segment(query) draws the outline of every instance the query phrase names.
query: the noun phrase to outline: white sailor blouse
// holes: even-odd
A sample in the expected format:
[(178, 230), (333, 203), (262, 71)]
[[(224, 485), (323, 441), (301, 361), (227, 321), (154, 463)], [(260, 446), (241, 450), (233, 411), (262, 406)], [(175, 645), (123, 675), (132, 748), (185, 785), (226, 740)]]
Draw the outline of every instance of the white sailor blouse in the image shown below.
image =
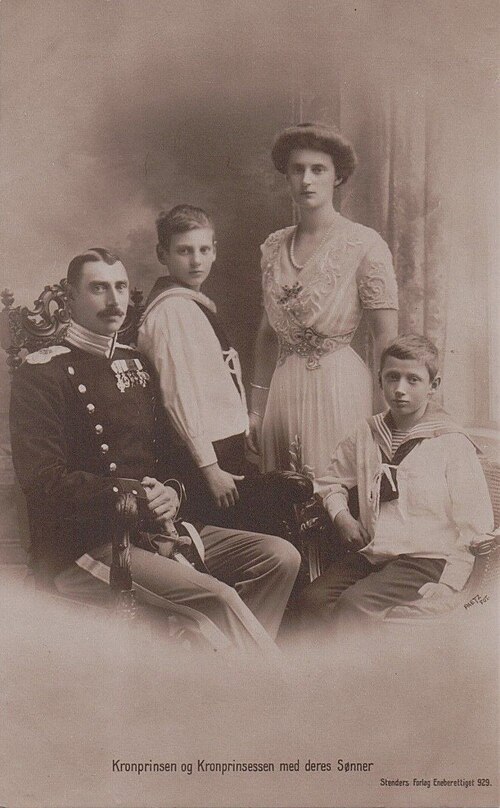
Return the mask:
[(215, 315), (216, 305), (202, 293), (179, 287), (169, 287), (156, 296), (148, 306), (140, 324), (138, 343), (140, 350), (146, 355), (157, 370), (163, 403), (179, 435), (187, 445), (198, 467), (202, 467), (217, 462), (213, 442), (246, 432), (248, 425), (248, 416), (238, 354), (234, 348), (224, 351), (212, 325), (200, 306)]
[[(469, 577), (474, 561), (468, 547), (473, 539), (493, 529), (493, 514), (487, 487), (475, 447), (462, 428), (454, 424), (449, 415), (430, 403), (424, 417), (407, 435), (405, 440), (416, 444), (396, 467), (391, 465), (391, 442), (386, 413), (374, 416), (361, 424), (354, 434), (338, 445), (326, 474), (315, 482), (315, 489), (320, 494), (333, 522), (339, 511), (347, 507), (348, 491), (356, 486), (359, 500), (359, 519), (372, 538), (360, 552), (372, 563), (387, 561), (400, 555), (447, 559), (440, 581), (460, 591)], [(384, 479), (398, 493), (384, 501), (380, 494)]]

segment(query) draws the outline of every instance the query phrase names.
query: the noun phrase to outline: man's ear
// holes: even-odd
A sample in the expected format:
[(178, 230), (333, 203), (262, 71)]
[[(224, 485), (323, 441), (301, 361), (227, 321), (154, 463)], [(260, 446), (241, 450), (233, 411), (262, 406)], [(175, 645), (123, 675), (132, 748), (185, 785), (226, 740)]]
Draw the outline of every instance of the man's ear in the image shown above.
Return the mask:
[(334, 186), (335, 188), (342, 184), (343, 181), (342, 178), (337, 178), (334, 183)]
[(380, 370), (378, 373), (378, 383), (380, 388), (382, 388), (382, 378)]
[(168, 252), (162, 245), (158, 243), (156, 247), (156, 251), (157, 257), (160, 263), (164, 265), (168, 266)]
[(431, 383), (431, 387), (430, 394), (433, 395), (439, 389), (441, 382), (441, 377), (437, 374), (432, 381)]
[(72, 284), (68, 284), (66, 288), (66, 296), (69, 301), (74, 300), (74, 288)]

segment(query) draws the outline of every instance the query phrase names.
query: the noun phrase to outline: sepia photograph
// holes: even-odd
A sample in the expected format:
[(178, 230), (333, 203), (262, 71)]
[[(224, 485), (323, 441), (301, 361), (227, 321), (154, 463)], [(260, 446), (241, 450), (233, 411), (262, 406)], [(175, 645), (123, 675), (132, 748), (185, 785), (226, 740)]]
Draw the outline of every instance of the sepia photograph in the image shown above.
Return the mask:
[(498, 807), (500, 478), (499, 67), (500, 6), (491, 0), (4, 0), (0, 4), (0, 677), (1, 685), (0, 806), (4, 808), (494, 808)]

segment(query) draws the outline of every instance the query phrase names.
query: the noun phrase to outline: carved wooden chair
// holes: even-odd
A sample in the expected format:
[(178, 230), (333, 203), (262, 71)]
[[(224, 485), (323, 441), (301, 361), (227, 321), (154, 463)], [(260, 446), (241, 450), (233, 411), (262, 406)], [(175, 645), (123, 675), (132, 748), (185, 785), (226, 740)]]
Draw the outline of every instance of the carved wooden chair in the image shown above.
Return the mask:
[[(47, 285), (31, 307), (14, 305), (14, 295), (8, 290), (4, 290), (0, 295), (3, 306), (0, 316), (0, 343), (7, 353), (7, 363), (11, 374), (15, 373), (27, 354), (61, 342), (68, 327), (70, 318), (67, 300), (66, 279), (58, 283)], [(110, 572), (110, 596), (108, 604), (120, 618), (135, 620), (138, 610), (132, 579), (130, 560), (130, 543), (138, 524), (138, 507), (136, 497), (127, 492), (119, 497), (116, 504), (113, 524), (110, 531), (112, 542), (112, 562)], [(173, 609), (171, 614), (166, 611), (161, 621), (152, 619), (152, 623), (162, 623), (167, 629), (166, 633), (169, 637), (190, 645), (214, 645), (212, 624), (202, 615), (196, 619), (184, 613), (182, 607), (177, 611)], [(119, 341), (125, 344), (135, 344), (139, 319), (144, 309), (142, 291), (135, 289), (131, 293), (131, 300), (125, 321), (118, 335)], [(26, 532), (27, 524), (25, 500), (18, 485), (15, 494), (18, 504), (20, 530)], [(29, 535), (23, 535), (21, 541), (26, 551), (29, 542)], [(155, 610), (147, 609), (150, 624)], [(91, 602), (89, 608), (102, 609)], [(101, 604), (103, 600), (101, 591), (97, 598)], [(71, 598), (65, 601), (78, 602)], [(51, 596), (57, 597), (54, 590)]]
[[(35, 301), (32, 308), (25, 306), (14, 306), (14, 295), (7, 289), (3, 290), (0, 297), (4, 307), (0, 315), (0, 343), (7, 353), (7, 363), (12, 373), (21, 363), (24, 355), (61, 342), (69, 325), (70, 317), (67, 301), (66, 279), (62, 279), (59, 283), (45, 286), (43, 291)], [(142, 302), (143, 293), (135, 288), (130, 295), (131, 300), (125, 321), (119, 333), (119, 341), (125, 344), (135, 344), (139, 319), (144, 309)]]

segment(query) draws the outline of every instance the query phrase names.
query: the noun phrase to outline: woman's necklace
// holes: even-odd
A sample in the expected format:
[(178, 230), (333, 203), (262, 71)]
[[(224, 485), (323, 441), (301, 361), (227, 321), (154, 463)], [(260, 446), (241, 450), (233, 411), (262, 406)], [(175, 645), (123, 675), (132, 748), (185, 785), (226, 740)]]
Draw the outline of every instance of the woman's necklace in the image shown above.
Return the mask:
[(304, 264), (301, 265), (296, 261), (294, 252), (297, 227), (294, 229), (290, 243), (290, 247), (289, 251), (291, 264), (296, 271), (302, 271), (313, 261), (326, 243), (330, 235), (336, 224), (336, 219), (330, 227), (318, 246)]

